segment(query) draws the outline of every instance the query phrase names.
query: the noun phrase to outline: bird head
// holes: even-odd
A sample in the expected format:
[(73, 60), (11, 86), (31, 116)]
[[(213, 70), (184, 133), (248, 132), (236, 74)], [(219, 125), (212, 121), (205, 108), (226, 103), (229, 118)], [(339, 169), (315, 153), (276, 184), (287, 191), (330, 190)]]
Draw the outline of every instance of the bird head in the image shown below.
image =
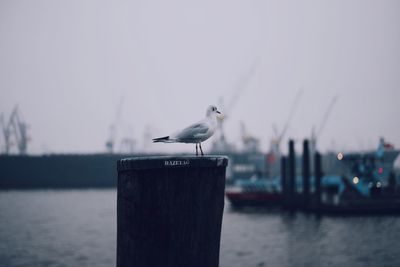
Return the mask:
[(208, 117), (215, 116), (217, 117), (221, 115), (221, 112), (218, 111), (216, 106), (212, 105), (210, 105), (207, 109), (206, 116)]

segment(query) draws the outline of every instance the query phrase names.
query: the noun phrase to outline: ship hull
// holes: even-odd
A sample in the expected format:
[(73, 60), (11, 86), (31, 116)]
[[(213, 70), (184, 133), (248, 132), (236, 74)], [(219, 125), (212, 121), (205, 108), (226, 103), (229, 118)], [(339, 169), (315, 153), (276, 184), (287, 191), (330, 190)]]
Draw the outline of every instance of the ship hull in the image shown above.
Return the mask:
[(226, 195), (232, 206), (276, 206), (281, 204), (282, 200), (282, 195), (279, 193), (254, 192), (247, 192), (241, 193), (231, 192), (227, 192)]
[(58, 155), (32, 156), (20, 156), (16, 155), (0, 156), (0, 189), (20, 189), (43, 188), (90, 188), (94, 187), (99, 188), (116, 187), (117, 181), (117, 176), (116, 165), (118, 160), (125, 157), (133, 156), (135, 155), (117, 154), (91, 154), (85, 155), (65, 154), (67, 155), (60, 154)]

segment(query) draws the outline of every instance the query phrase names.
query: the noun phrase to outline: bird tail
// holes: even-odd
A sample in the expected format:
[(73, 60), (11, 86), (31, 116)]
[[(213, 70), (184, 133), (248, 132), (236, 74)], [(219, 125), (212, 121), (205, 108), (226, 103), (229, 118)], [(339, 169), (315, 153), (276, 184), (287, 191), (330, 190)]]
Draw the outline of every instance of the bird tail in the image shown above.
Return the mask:
[(169, 142), (171, 141), (169, 137), (170, 136), (166, 136), (164, 137), (156, 138), (152, 139), (153, 143), (162, 142)]

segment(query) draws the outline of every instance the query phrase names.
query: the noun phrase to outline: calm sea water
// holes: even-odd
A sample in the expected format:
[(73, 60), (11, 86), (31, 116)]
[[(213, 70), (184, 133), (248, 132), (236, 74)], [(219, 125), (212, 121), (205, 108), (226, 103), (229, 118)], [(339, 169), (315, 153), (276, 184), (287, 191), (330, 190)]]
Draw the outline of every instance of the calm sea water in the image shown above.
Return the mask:
[[(300, 213), (292, 215), (273, 210), (259, 209), (248, 209), (234, 210), (226, 201), (222, 232), (220, 266), (225, 267), (259, 266), (281, 266), (286, 267), (297, 266), (400, 266), (400, 217), (333, 217), (325, 216), (321, 218)], [(116, 236), (116, 190), (57, 190), (53, 191), (0, 191), (0, 266), (115, 266)]]

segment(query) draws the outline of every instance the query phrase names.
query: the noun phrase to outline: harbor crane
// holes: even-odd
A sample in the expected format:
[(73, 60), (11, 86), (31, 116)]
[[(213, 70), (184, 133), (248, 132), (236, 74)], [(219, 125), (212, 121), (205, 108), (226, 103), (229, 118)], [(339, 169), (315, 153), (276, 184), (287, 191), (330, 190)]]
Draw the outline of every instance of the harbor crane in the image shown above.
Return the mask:
[(241, 133), (242, 141), (244, 146), (243, 148), (245, 152), (250, 153), (258, 153), (260, 150), (260, 140), (257, 138), (249, 134), (246, 129), (245, 123), (242, 120), (240, 124), (241, 126)]
[(25, 155), (27, 152), (27, 147), (29, 139), (27, 133), (27, 124), (21, 120), (19, 111), (18, 106), (15, 106), (9, 118), (7, 123), (3, 115), (1, 116), (0, 121), (4, 139), (4, 154), (10, 154), (11, 150), (13, 144), (12, 139), (14, 139), (14, 141), (17, 146), (18, 153), (21, 155)]
[(6, 124), (4, 117), (4, 116), (3, 112), (0, 116), (0, 124), (1, 130), (3, 134), (4, 148), (4, 152), (5, 154), (9, 154), (10, 148), (10, 142), (9, 137), (10, 139), (10, 133), (9, 129)]
[(280, 153), (280, 144), (282, 140), (286, 134), (289, 127), (291, 121), (298, 106), (300, 100), (303, 94), (303, 90), (301, 88), (296, 94), (296, 95), (291, 106), (288, 117), (285, 123), (281, 132), (279, 133), (277, 126), (274, 123), (273, 126), (274, 136), (271, 141), (271, 152), (279, 157)]
[(125, 98), (121, 97), (117, 107), (117, 109), (114, 121), (113, 122), (110, 126), (109, 129), (109, 136), (106, 142), (106, 148), (108, 153), (112, 153), (114, 152), (115, 142), (117, 134), (118, 127), (119, 127), (122, 110), (124, 99)]
[(300, 100), (303, 94), (303, 90), (301, 88), (296, 94), (290, 109), (288, 117), (281, 131), (280, 134), (277, 127), (275, 123), (273, 126), (274, 135), (271, 140), (269, 153), (267, 155), (267, 162), (269, 166), (269, 176), (274, 177), (278, 175), (280, 171), (280, 164), (279, 160), (281, 155), (280, 146), (282, 140), (286, 134), (289, 127), (291, 121), (298, 106)]
[[(124, 102), (124, 97), (122, 96), (118, 104), (116, 111), (115, 118), (113, 122), (109, 128), (109, 136), (106, 142), (106, 149), (108, 153), (115, 153), (117, 149), (121, 153), (131, 154), (134, 152), (136, 145), (136, 141), (129, 136), (122, 136), (121, 131), (122, 124), (121, 119), (121, 115)], [(117, 143), (117, 137), (121, 140)], [(117, 147), (119, 142), (119, 148)]]
[(330, 115), (332, 111), (334, 106), (336, 103), (338, 99), (338, 95), (335, 95), (331, 100), (323, 116), (320, 124), (318, 128), (315, 127), (315, 125), (312, 129), (311, 138), (311, 145), (310, 150), (312, 154), (316, 151), (317, 147), (317, 142), (321, 134), (324, 129)]
[(248, 72), (244, 74), (233, 89), (233, 94), (227, 106), (224, 105), (224, 99), (221, 97), (219, 101), (220, 110), (222, 111), (223, 117), (219, 118), (218, 121), (217, 130), (218, 136), (212, 145), (214, 151), (218, 152), (222, 152), (233, 151), (234, 147), (228, 143), (225, 136), (224, 125), (225, 122), (229, 117), (233, 108), (234, 108), (240, 96), (243, 92), (246, 87), (254, 74), (259, 64), (258, 57), (251, 66)]
[[(317, 129), (314, 125), (312, 128), (311, 136), (310, 141), (310, 154), (314, 155), (317, 150), (317, 142), (321, 134), (324, 129), (332, 110), (338, 99), (338, 97), (336, 94), (331, 100), (323, 116), (318, 128)], [(310, 159), (311, 170), (313, 171), (314, 169), (314, 157), (312, 156)]]

